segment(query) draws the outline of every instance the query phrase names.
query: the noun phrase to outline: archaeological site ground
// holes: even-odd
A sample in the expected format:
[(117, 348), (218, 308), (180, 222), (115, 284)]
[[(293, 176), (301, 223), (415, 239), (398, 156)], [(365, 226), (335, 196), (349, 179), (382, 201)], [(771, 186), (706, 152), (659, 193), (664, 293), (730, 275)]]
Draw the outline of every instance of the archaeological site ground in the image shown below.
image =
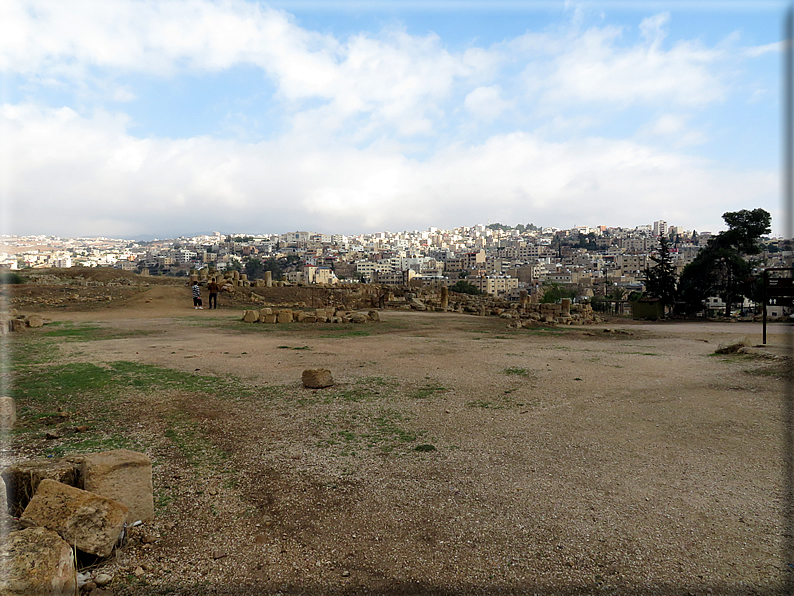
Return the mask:
[[(363, 323), (244, 323), (242, 310), (284, 304), (314, 306), (329, 298), (304, 288), (273, 288), (253, 299), (244, 293), (222, 295), (219, 310), (194, 310), (187, 285), (155, 279), (140, 285), (98, 279), (18, 285), (7, 296), (11, 308), (44, 316), (46, 325), (5, 334), (4, 390), (16, 399), (18, 421), (5, 438), (4, 463), (124, 448), (145, 453), (152, 459), (155, 520), (130, 529), (128, 541), (109, 557), (79, 562), (92, 577), (104, 572), (113, 579), (97, 592), (115, 595), (404, 594), (781, 594), (782, 392), (784, 386), (786, 325), (770, 325), (769, 346), (761, 349), (761, 324), (684, 322), (646, 323), (618, 317), (598, 324), (516, 326), (497, 316), (387, 308), (378, 310), (380, 320)], [(306, 389), (301, 382), (303, 370), (329, 368), (336, 384), (326, 389)], [(750, 347), (735, 353), (716, 354), (719, 347), (741, 342)]]

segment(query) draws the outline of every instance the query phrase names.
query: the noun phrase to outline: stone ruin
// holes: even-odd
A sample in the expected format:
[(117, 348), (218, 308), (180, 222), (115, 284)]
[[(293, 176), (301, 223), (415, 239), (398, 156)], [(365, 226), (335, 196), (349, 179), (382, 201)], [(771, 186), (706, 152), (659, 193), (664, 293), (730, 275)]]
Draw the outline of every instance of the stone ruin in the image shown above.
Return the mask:
[[(0, 544), (0, 595), (49, 594), (63, 596), (76, 594), (79, 584), (75, 563), (80, 552), (99, 558), (108, 557), (123, 540), (130, 528), (154, 518), (151, 460), (144, 454), (122, 449), (99, 453), (17, 462), (5, 469), (0, 478), (0, 488), (5, 496), (5, 509), (1, 514), (3, 539)], [(12, 398), (0, 398), (3, 408), (3, 428), (10, 428), (15, 418)], [(106, 585), (113, 577), (106, 576), (93, 578), (96, 585)]]
[(278, 309), (268, 307), (257, 310), (247, 310), (243, 311), (242, 321), (249, 323), (266, 323), (270, 324), (299, 322), (306, 323), (354, 323), (359, 324), (381, 320), (377, 310), (371, 310), (365, 312), (337, 309), (333, 307), (316, 309), (312, 311), (296, 310), (285, 308)]
[(28, 328), (38, 328), (51, 321), (44, 319), (41, 315), (35, 314), (24, 314), (17, 312), (14, 308), (8, 313), (0, 313), (0, 335), (5, 335), (12, 332), (19, 332), (24, 331)]

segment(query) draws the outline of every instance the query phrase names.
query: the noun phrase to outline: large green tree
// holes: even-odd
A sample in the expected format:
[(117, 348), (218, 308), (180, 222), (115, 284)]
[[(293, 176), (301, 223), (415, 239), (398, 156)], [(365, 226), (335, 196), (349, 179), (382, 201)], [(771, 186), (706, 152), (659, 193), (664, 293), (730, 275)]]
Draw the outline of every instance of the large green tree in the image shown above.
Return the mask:
[(755, 209), (724, 213), (723, 217), (729, 229), (710, 239), (708, 243), (682, 273), (679, 286), (683, 298), (690, 312), (700, 310), (705, 299), (710, 296), (720, 296), (726, 304), (726, 316), (730, 315), (730, 307), (736, 299), (752, 294), (754, 279), (751, 274), (752, 264), (746, 257), (756, 254), (760, 251), (759, 240), (761, 236), (770, 232), (771, 215), (763, 209)]
[(650, 256), (651, 260), (656, 264), (644, 270), (646, 290), (649, 296), (661, 299), (662, 303), (666, 308), (672, 306), (677, 296), (677, 278), (676, 269), (670, 251), (670, 245), (668, 240), (663, 235), (659, 240), (659, 248), (657, 256)]

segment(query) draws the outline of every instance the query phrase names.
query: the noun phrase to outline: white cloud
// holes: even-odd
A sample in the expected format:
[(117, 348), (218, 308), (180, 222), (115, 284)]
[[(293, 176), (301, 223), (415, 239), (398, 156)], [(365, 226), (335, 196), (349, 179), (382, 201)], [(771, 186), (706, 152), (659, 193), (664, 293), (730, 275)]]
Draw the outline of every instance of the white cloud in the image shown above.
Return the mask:
[(666, 51), (661, 46), (669, 16), (665, 14), (643, 20), (640, 28), (647, 43), (623, 47), (617, 43), (623, 34), (622, 28), (612, 26), (594, 27), (583, 32), (573, 31), (563, 37), (546, 34), (529, 34), (515, 41), (513, 47), (539, 54), (541, 58), (530, 60), (524, 72), (525, 83), (529, 95), (548, 105), (556, 106), (560, 103), (581, 103), (606, 102), (618, 107), (639, 103), (657, 105), (672, 102), (687, 106), (698, 106), (721, 100), (726, 96), (726, 84), (715, 65), (726, 56), (723, 50), (709, 49), (696, 42), (678, 42)]
[(0, 156), (13, 175), (5, 182), (15, 231), (128, 236), (143, 233), (182, 233), (214, 228), (280, 231), (296, 228), (346, 232), (426, 227), (427, 222), (450, 227), (493, 217), (495, 204), (506, 223), (533, 221), (559, 225), (570, 221), (632, 225), (673, 214), (696, 228), (718, 227), (721, 212), (750, 205), (771, 209), (776, 202), (777, 180), (773, 171), (734, 172), (686, 155), (661, 151), (637, 142), (592, 138), (553, 144), (527, 133), (499, 134), (476, 146), (453, 144), (423, 162), (408, 159), (389, 147), (358, 149), (347, 146), (328, 147), (292, 137), (266, 143), (248, 144), (202, 137), (177, 140), (137, 139), (126, 133), (127, 118), (102, 112), (88, 120), (68, 109), (43, 110), (30, 106), (3, 106), (0, 112), (0, 132), (13, 149)]
[(497, 85), (486, 87), (478, 87), (469, 93), (464, 100), (464, 107), (476, 118), (488, 122), (492, 121), (499, 117), (503, 112), (513, 107), (513, 102), (505, 101), (501, 98), (501, 87)]

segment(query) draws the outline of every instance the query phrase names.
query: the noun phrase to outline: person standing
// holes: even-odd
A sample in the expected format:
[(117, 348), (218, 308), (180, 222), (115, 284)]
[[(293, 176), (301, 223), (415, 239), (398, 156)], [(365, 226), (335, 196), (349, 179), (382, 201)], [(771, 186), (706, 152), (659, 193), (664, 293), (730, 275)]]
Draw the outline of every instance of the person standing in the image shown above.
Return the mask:
[(201, 296), (200, 287), (197, 280), (193, 282), (192, 289), (192, 293), (194, 305), (194, 309), (203, 309)]
[(215, 308), (217, 311), (217, 298), (219, 290), (219, 286), (216, 282), (216, 278), (213, 277), (210, 282), (208, 286), (209, 294), (209, 304), (208, 309), (213, 309), (213, 303)]

